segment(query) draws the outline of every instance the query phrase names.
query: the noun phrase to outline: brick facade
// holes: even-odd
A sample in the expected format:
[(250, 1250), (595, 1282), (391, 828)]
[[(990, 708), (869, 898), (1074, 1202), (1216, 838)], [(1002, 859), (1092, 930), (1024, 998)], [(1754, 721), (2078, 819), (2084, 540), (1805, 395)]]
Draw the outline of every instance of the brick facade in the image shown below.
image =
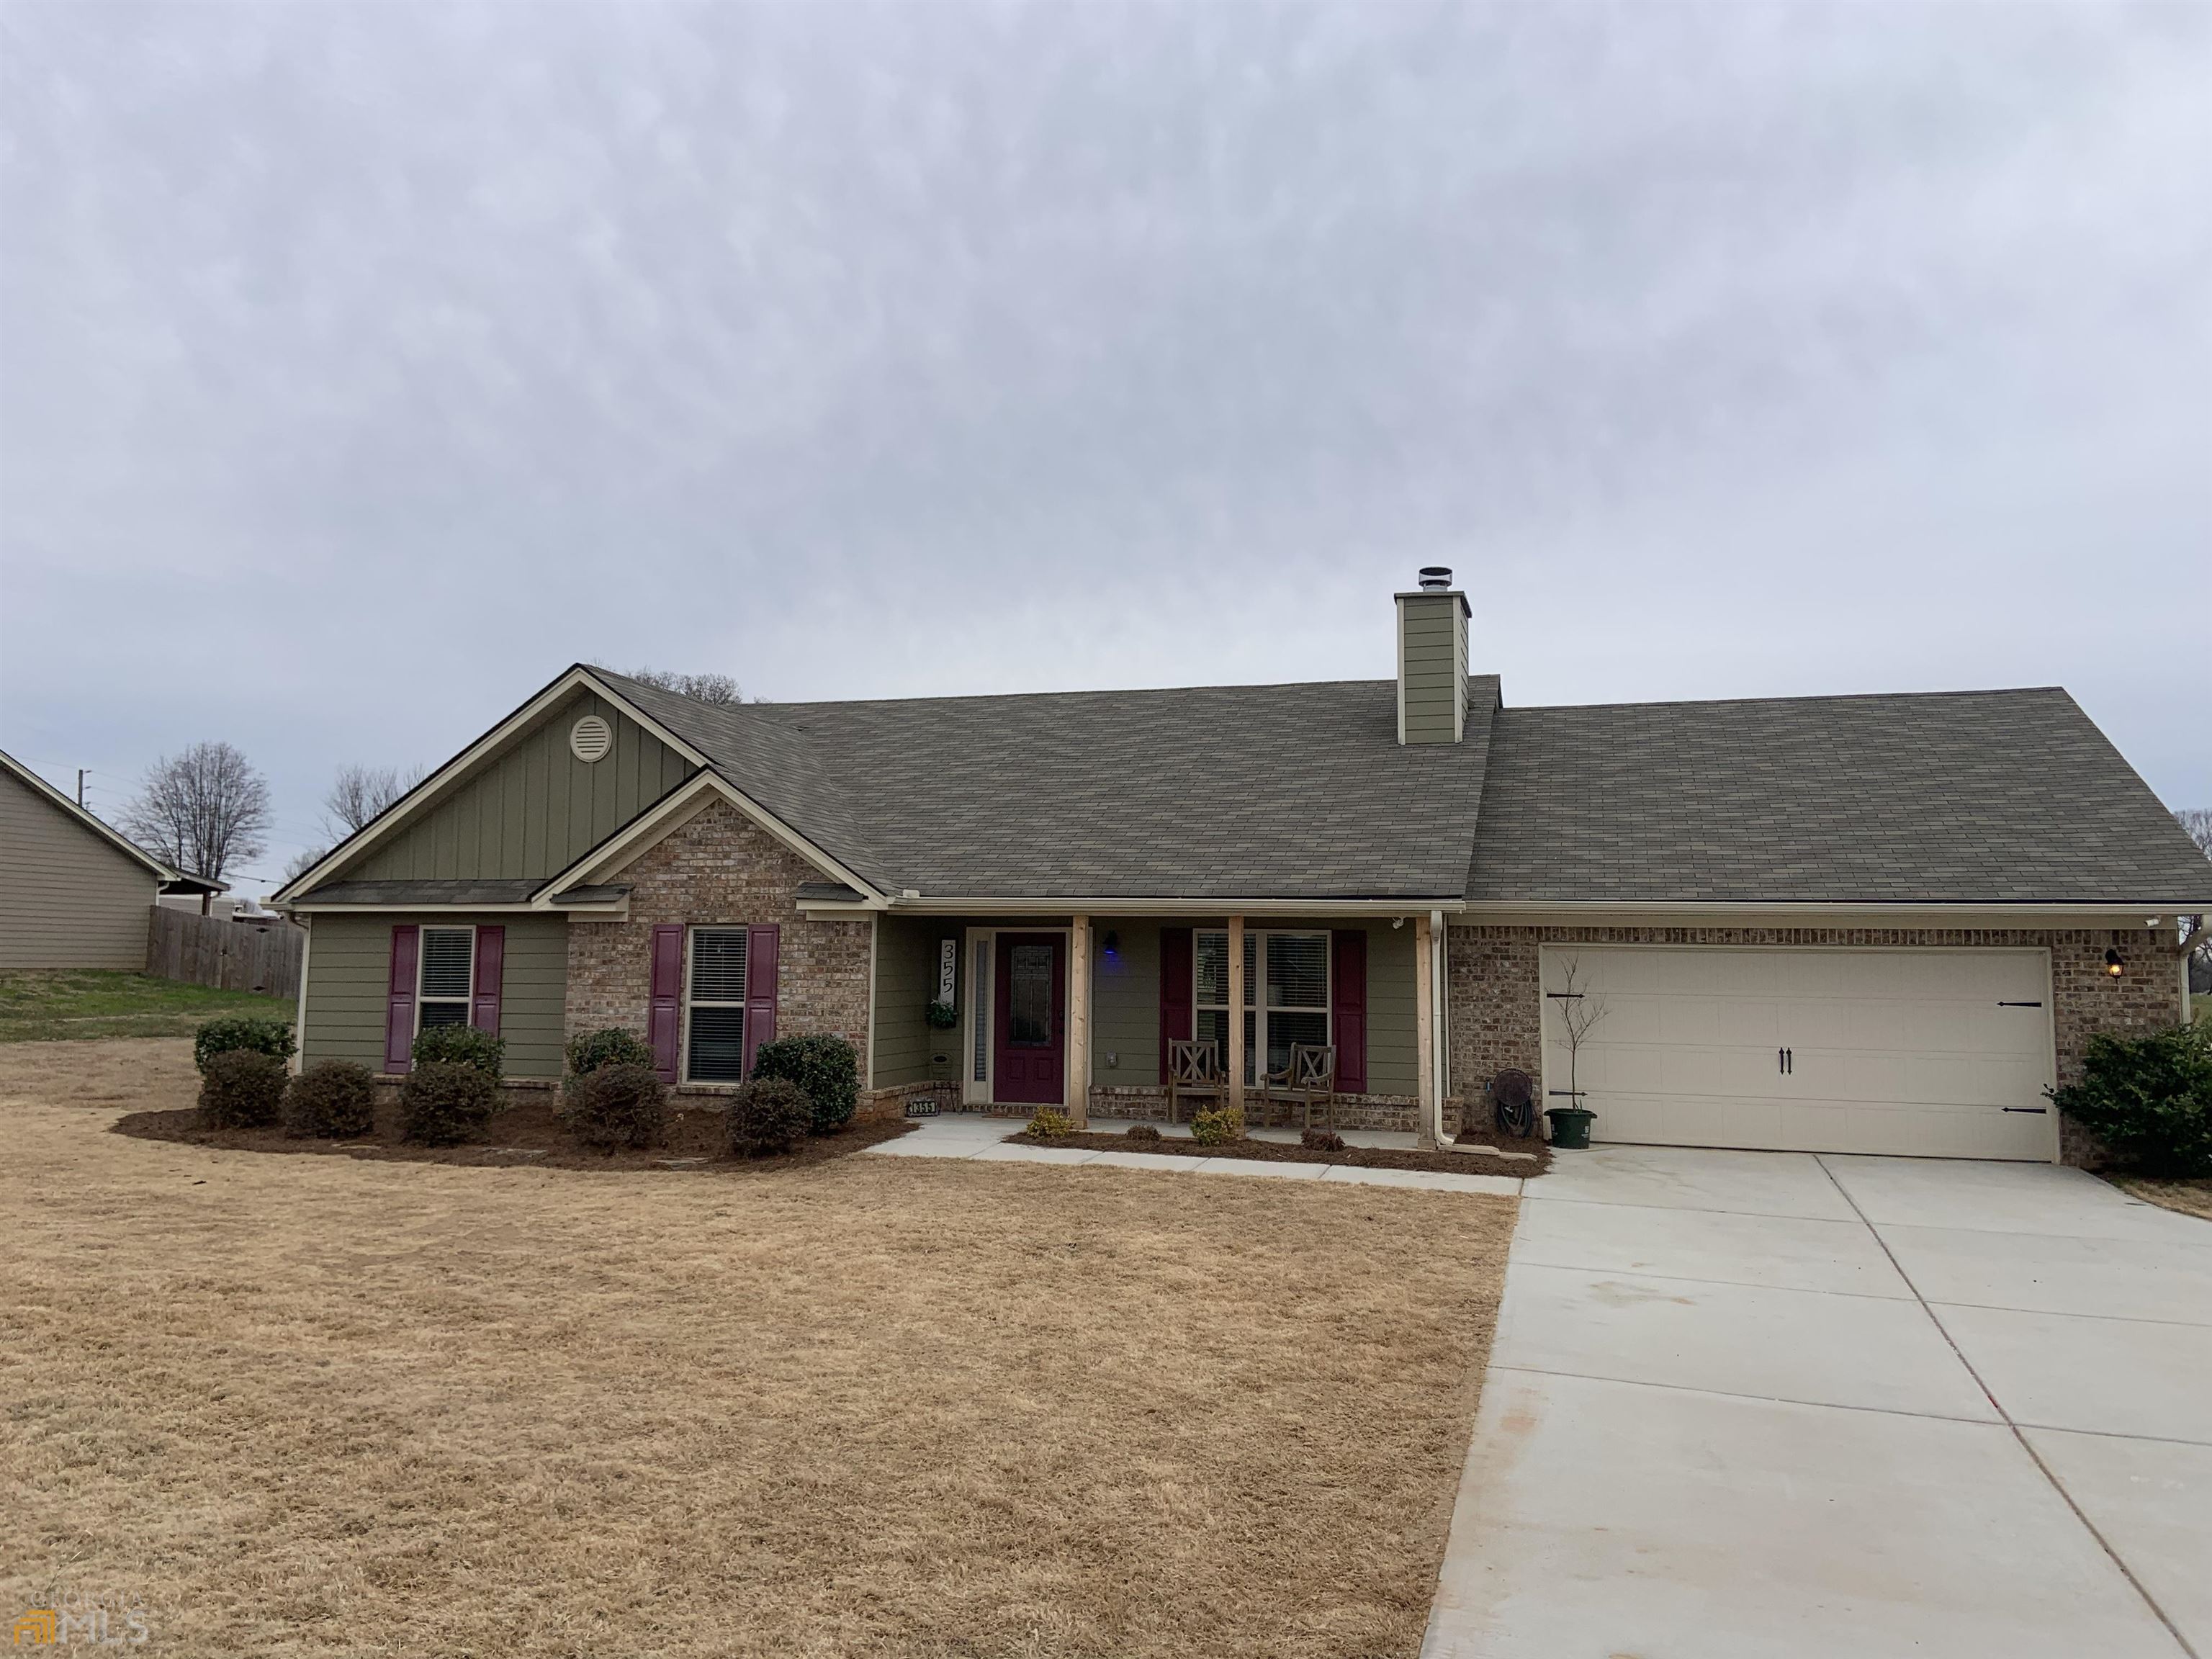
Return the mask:
[(653, 848), (615, 879), (631, 887), (629, 917), (620, 921), (574, 918), (569, 924), (565, 1027), (568, 1036), (614, 1025), (645, 1033), (651, 987), (651, 932), (656, 924), (779, 926), (778, 1036), (824, 1034), (842, 1036), (857, 1048), (864, 1087), (868, 1073), (871, 929), (868, 922), (807, 920), (795, 908), (798, 885), (824, 878), (820, 872), (728, 805), (720, 801)]
[[(2086, 1039), (2095, 1033), (2137, 1034), (2175, 1024), (2179, 1017), (2177, 971), (2172, 959), (2154, 955), (2143, 933), (2070, 930), (1748, 928), (1677, 927), (1492, 927), (1453, 925), (1449, 931), (1449, 1061), (1454, 1089), (1480, 1109), (1483, 1086), (1497, 1071), (1510, 1066), (1540, 1075), (1539, 946), (1547, 944), (1907, 947), (2039, 947), (2051, 951), (2057, 1073), (2062, 1086), (2079, 1079)], [(2075, 1126), (2062, 1120), (2062, 1151), (2068, 1163), (2094, 1163), (2097, 1150)], [(2104, 953), (2115, 946), (2126, 957), (2130, 971), (2117, 980), (2106, 973)]]

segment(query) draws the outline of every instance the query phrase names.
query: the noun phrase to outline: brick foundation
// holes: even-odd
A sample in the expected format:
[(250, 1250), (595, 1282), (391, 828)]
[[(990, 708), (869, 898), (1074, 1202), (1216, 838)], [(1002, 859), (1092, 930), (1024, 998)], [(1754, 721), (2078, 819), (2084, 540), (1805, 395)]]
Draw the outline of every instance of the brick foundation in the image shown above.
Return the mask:
[(646, 1032), (651, 988), (651, 929), (658, 924), (779, 926), (777, 1036), (835, 1034), (854, 1044), (863, 1081), (868, 1074), (871, 931), (867, 922), (806, 920), (795, 908), (799, 884), (822, 879), (822, 873), (726, 804), (719, 802), (659, 843), (615, 878), (631, 887), (629, 917), (621, 921), (572, 918), (569, 926), (564, 1026), (568, 1036), (611, 1026)]
[[(2179, 1018), (2174, 972), (2169, 961), (2154, 957), (2142, 932), (2075, 930), (1865, 929), (1629, 927), (1489, 927), (1454, 925), (1449, 928), (1449, 1060), (1455, 1087), (1480, 1111), (1482, 1089), (1489, 1078), (1509, 1066), (1540, 1076), (1539, 946), (1567, 943), (1677, 945), (2040, 948), (2051, 951), (2057, 1074), (2061, 1086), (2079, 1079), (2085, 1041), (2094, 1033), (2138, 1034), (2175, 1024)], [(2081, 1130), (2061, 1119), (2062, 1155), (2069, 1164), (2094, 1164), (2098, 1151)], [(2105, 952), (2118, 948), (2130, 964), (2130, 972), (2116, 980), (2105, 972)]]
[[(1414, 1097), (1389, 1095), (1343, 1095), (1336, 1103), (1335, 1117), (1339, 1128), (1414, 1132), (1418, 1100)], [(1161, 1122), (1168, 1121), (1165, 1090), (1157, 1086), (1093, 1086), (1089, 1092), (1089, 1110), (1093, 1116)], [(1303, 1106), (1278, 1104), (1272, 1108), (1278, 1121), (1304, 1123)], [(1267, 1109), (1256, 1097), (1247, 1096), (1247, 1119), (1255, 1127), (1264, 1123)]]

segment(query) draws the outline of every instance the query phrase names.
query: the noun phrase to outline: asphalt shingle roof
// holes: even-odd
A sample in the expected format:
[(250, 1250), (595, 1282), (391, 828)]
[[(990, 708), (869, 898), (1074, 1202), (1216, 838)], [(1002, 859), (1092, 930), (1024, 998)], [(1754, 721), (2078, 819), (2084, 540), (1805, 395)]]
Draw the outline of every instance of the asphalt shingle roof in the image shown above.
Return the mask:
[(2212, 867), (2069, 695), (2059, 689), (1527, 708), (1498, 708), (1496, 677), (1477, 677), (1465, 741), (1457, 745), (1398, 745), (1392, 681), (862, 702), (710, 706), (600, 670), (594, 672), (710, 758), (723, 777), (880, 890), (945, 897), (1441, 898), (1496, 901), (2126, 903), (2212, 907)]
[(1459, 895), (1481, 792), (1495, 676), (1475, 680), (1479, 705), (1462, 744), (1398, 745), (1394, 683), (1380, 681), (840, 702), (710, 706), (605, 672), (619, 692), (712, 758), (724, 778), (864, 878), (892, 893), (912, 888), (929, 896), (1434, 898)]
[(1488, 901), (2150, 902), (2169, 907), (2212, 899), (2212, 866), (2122, 757), (2063, 689), (1500, 709), (1493, 729), (1488, 781), (1474, 842), (1466, 896)]

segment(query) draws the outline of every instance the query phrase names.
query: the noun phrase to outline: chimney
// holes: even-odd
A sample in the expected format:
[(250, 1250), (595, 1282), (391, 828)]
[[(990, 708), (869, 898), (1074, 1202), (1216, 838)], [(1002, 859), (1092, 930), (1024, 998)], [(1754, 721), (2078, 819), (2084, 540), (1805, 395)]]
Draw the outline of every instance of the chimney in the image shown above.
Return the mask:
[(1468, 623), (1470, 612), (1464, 593), (1452, 586), (1452, 570), (1439, 566), (1421, 568), (1417, 590), (1395, 594), (1398, 632), (1398, 736), (1401, 744), (1457, 743), (1462, 738), (1468, 707)]

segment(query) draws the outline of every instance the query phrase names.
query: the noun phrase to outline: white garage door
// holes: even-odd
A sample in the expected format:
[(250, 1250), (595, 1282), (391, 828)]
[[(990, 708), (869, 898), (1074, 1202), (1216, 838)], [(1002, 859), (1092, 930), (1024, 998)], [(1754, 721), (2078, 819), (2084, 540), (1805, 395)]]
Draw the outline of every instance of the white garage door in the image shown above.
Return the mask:
[(1778, 950), (1562, 945), (1543, 947), (1546, 1107), (1564, 1105), (1570, 1079), (1563, 993), (1572, 965), (1584, 1011), (1602, 1011), (1582, 1045), (1576, 1070), (1584, 1103), (1597, 1114), (1592, 1133), (1601, 1141), (2049, 1161), (2057, 1152), (2057, 1119), (2041, 1090), (2052, 1079), (2047, 953), (2039, 950)]

